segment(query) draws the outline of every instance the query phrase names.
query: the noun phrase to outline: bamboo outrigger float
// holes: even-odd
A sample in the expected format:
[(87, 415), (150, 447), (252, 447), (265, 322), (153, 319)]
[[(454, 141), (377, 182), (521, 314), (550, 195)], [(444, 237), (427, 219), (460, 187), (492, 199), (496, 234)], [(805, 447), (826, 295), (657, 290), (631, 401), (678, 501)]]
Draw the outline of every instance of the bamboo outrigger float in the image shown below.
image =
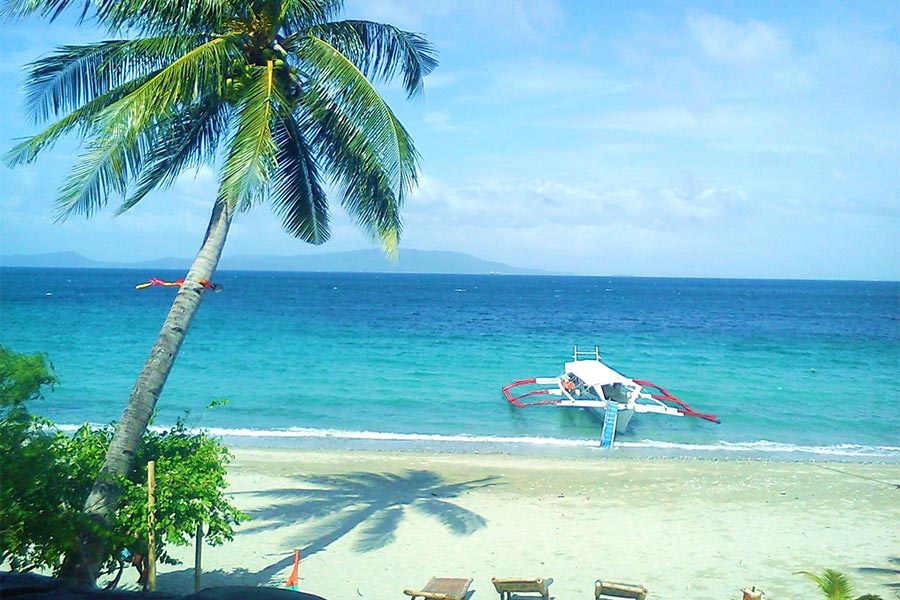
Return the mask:
[[(579, 351), (576, 345), (572, 361), (565, 364), (565, 372), (557, 377), (538, 377), (516, 381), (502, 388), (503, 394), (512, 405), (522, 408), (543, 405), (580, 408), (602, 414), (604, 426), (601, 435), (601, 447), (611, 447), (616, 433), (624, 431), (635, 413), (653, 413), (671, 416), (685, 416), (701, 418), (716, 423), (720, 422), (716, 415), (698, 412), (660, 386), (648, 381), (629, 378), (601, 362), (601, 357), (598, 346), (592, 351)], [(556, 396), (551, 399), (535, 401), (524, 401), (524, 399), (538, 395)], [(528, 390), (517, 395), (511, 390), (523, 386), (532, 386)]]

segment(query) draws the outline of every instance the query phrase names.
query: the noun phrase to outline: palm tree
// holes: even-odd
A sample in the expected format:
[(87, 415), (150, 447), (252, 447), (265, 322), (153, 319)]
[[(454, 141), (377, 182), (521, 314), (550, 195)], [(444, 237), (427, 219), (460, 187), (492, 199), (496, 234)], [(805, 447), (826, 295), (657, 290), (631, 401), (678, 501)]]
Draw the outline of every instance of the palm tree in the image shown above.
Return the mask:
[[(798, 571), (797, 573), (805, 576), (815, 582), (824, 595), (829, 600), (854, 600), (853, 595), (852, 585), (847, 577), (839, 571), (832, 569), (825, 569), (821, 576), (808, 571)], [(882, 600), (880, 596), (870, 594), (866, 594), (854, 599), (857, 600)]]
[[(152, 190), (171, 184), (183, 170), (209, 165), (218, 169), (218, 187), (205, 237), (129, 398), (101, 471), (84, 509), (96, 522), (105, 522), (118, 504), (117, 478), (126, 473), (204, 293), (203, 279), (211, 282), (234, 215), (269, 201), (290, 234), (314, 245), (329, 239), (328, 184), (336, 186), (343, 208), (390, 254), (395, 254), (401, 231), (400, 207), (417, 180), (417, 154), (410, 136), (372, 84), (399, 76), (410, 99), (421, 91), (424, 77), (438, 65), (433, 47), (421, 36), (384, 24), (355, 20), (334, 21), (343, 4), (337, 0), (84, 0), (80, 19), (93, 18), (113, 34), (128, 33), (121, 39), (61, 48), (30, 65), (26, 86), (28, 108), (36, 120), (56, 119), (47, 129), (15, 146), (5, 158), (10, 166), (30, 162), (64, 135), (74, 131), (83, 139), (84, 150), (62, 186), (56, 202), (57, 221), (76, 215), (90, 216), (105, 206), (110, 196), (121, 198), (120, 213), (132, 208)], [(5, 0), (3, 14), (16, 18), (36, 14), (54, 19), (76, 2), (71, 0)], [(86, 536), (80, 570), (85, 581), (95, 573), (100, 552)]]

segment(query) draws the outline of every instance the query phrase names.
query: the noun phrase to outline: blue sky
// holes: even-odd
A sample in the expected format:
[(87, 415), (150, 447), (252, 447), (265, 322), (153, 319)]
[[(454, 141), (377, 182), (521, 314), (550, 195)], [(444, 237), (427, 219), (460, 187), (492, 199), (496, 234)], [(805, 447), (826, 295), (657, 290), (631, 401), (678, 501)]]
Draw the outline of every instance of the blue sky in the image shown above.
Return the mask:
[[(518, 266), (596, 275), (869, 279), (900, 279), (900, 9), (896, 2), (624, 2), (527, 0), (347, 0), (345, 16), (383, 21), (424, 34), (440, 50), (441, 66), (426, 81), (425, 94), (411, 103), (395, 88), (384, 92), (413, 136), (422, 157), (421, 183), (405, 205), (403, 248), (458, 251)], [(31, 166), (0, 169), (0, 251), (7, 254), (72, 250), (98, 260), (141, 260), (165, 256), (192, 257), (200, 243), (215, 193), (214, 172), (187, 173), (171, 188), (149, 197), (126, 215), (113, 217), (115, 203), (91, 219), (51, 223), (54, 194), (78, 154), (76, 139), (57, 146)], [(62, 44), (96, 41), (106, 35), (87, 26), (25, 21), (0, 26), (0, 99), (6, 108), (0, 138), (4, 150), (17, 138), (40, 130), (24, 113), (21, 66)], [(225, 250), (226, 254), (307, 254), (373, 247), (334, 202), (334, 237), (322, 247), (307, 246), (281, 232), (278, 220), (265, 205), (237, 218)]]

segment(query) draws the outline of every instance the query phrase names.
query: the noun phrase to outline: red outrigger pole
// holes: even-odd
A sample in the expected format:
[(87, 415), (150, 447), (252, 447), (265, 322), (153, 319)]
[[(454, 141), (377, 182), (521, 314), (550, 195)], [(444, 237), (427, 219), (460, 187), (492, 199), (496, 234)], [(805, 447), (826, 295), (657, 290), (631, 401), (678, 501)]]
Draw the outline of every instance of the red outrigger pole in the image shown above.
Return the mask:
[(520, 399), (537, 395), (546, 395), (550, 393), (550, 390), (544, 389), (533, 390), (514, 397), (509, 390), (518, 386), (534, 384), (538, 383), (538, 378), (531, 378), (516, 381), (503, 387), (502, 392), (510, 403), (520, 408), (529, 406), (558, 404), (559, 400), (555, 399), (533, 402), (522, 403)]
[(695, 411), (690, 405), (674, 396), (666, 389), (658, 385), (648, 381), (634, 379), (635, 383), (645, 388), (653, 388), (659, 391), (659, 394), (650, 394), (651, 398), (666, 402), (671, 402), (681, 407), (681, 412), (686, 416), (691, 416), (696, 417), (720, 424), (721, 422), (717, 415)]

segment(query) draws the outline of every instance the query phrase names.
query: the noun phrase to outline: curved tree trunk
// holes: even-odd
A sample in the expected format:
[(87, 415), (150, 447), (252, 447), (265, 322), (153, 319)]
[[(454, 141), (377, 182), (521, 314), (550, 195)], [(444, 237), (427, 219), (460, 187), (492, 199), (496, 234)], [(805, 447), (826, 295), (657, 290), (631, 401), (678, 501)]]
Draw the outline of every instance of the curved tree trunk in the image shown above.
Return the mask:
[[(219, 260), (231, 222), (232, 210), (223, 202), (217, 201), (202, 245), (171, 307), (158, 338), (133, 388), (126, 408), (118, 422), (102, 468), (85, 503), (84, 510), (92, 524), (103, 527), (117, 508), (120, 491), (116, 478), (127, 475), (131, 468), (136, 450), (147, 428), (156, 405), (190, 325), (199, 307), (205, 288), (200, 282), (201, 278), (211, 281)], [(95, 535), (85, 530), (80, 541), (81, 557), (67, 557), (72, 576), (83, 583), (94, 585), (103, 557)]]

